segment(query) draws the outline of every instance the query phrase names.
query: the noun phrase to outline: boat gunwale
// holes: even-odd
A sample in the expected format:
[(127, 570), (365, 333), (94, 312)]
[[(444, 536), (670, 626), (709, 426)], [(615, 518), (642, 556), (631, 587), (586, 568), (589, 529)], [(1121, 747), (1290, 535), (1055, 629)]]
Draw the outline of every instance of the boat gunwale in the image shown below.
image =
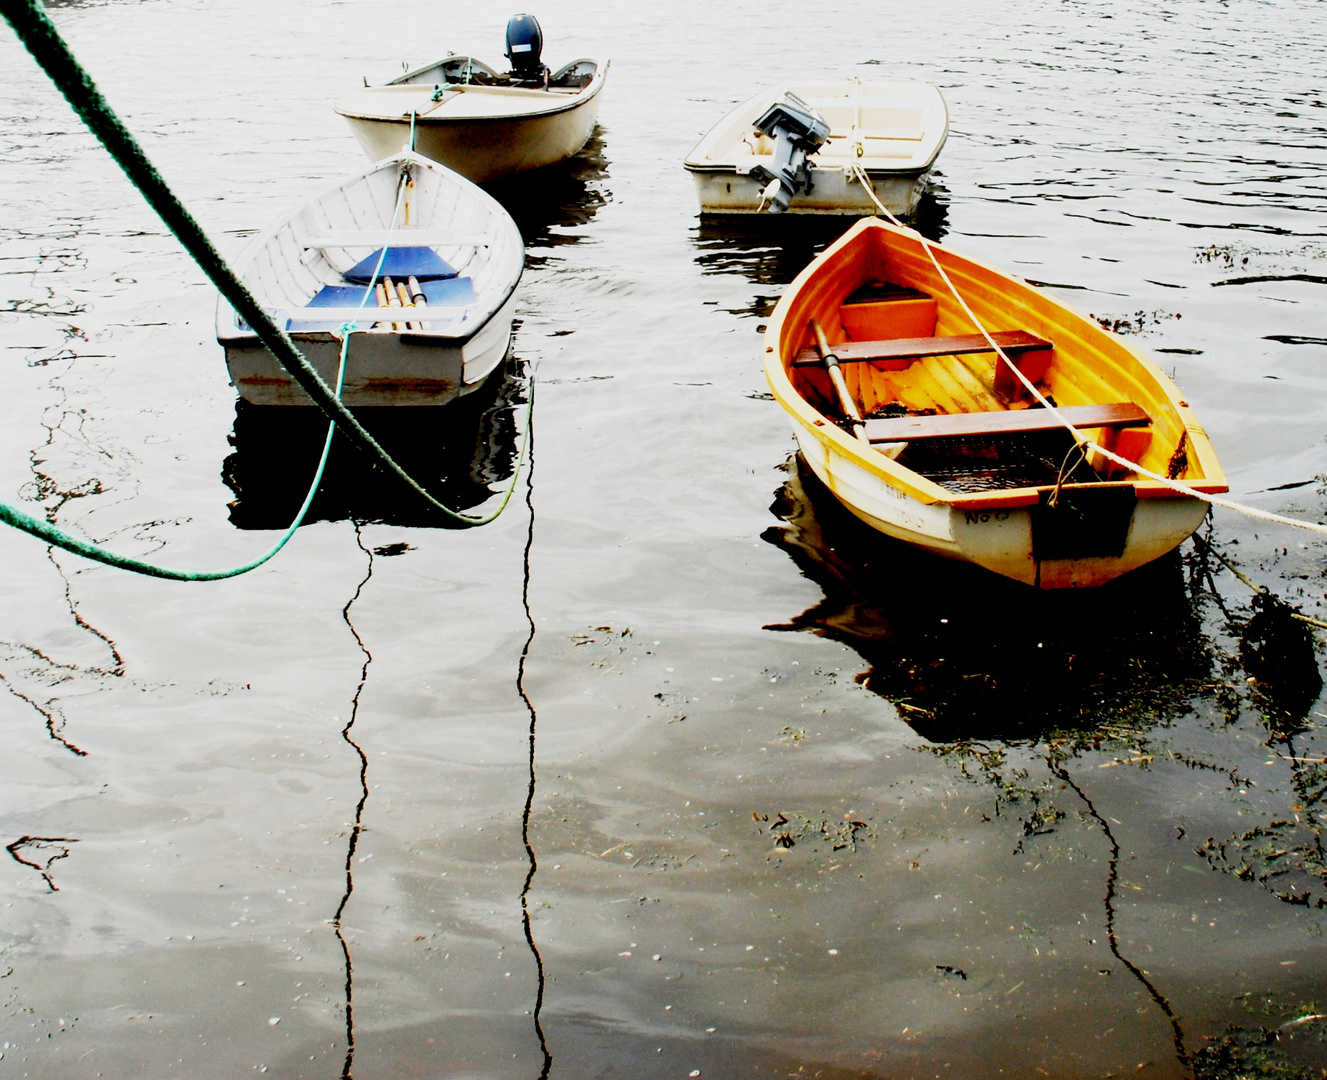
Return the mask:
[[(792, 355), (785, 357), (784, 336), (792, 333), (787, 320), (798, 300), (825, 262), (840, 257), (850, 246), (872, 243), (866, 234), (876, 228), (919, 249), (922, 245), (913, 230), (903, 229), (876, 218), (862, 218), (799, 273), (781, 297), (764, 332), (764, 368), (773, 396), (796, 423), (799, 440), (803, 431), (817, 438), (829, 452), (849, 461), (895, 489), (926, 505), (943, 504), (957, 511), (1008, 509), (1035, 505), (1049, 486), (1027, 487), (969, 494), (954, 492), (901, 465), (874, 448), (866, 447), (809, 403), (795, 388), (786, 370)], [(1081, 322), (1089, 334), (1123, 351), (1152, 379), (1188, 440), (1190, 451), (1197, 459), (1201, 479), (1180, 482), (1200, 494), (1219, 494), (1230, 490), (1209, 439), (1174, 382), (1153, 362), (1129, 344), (1098, 327), (1058, 299), (1005, 272), (936, 244), (932, 244), (942, 264), (950, 260), (976, 269), (1047, 300), (1058, 311)], [(1063, 490), (1132, 486), (1140, 500), (1193, 500), (1195, 496), (1180, 492), (1159, 481), (1140, 476), (1136, 479), (1063, 485)]]
[[(851, 80), (822, 80), (815, 83), (804, 81), (784, 81), (765, 88), (735, 105), (708, 129), (684, 159), (683, 167), (691, 172), (745, 175), (740, 162), (734, 159), (730, 162), (700, 156), (703, 148), (716, 143), (734, 127), (739, 116), (749, 107), (766, 100), (775, 101), (788, 92), (799, 93), (798, 86), (838, 83), (848, 84)], [(921, 175), (933, 167), (947, 141), (949, 130), (949, 109), (942, 91), (937, 84), (921, 82), (877, 82), (862, 80), (862, 86), (879, 86), (921, 88), (923, 97), (933, 97), (938, 106), (941, 123), (931, 151), (921, 164), (902, 166), (871, 166), (864, 164), (871, 158), (856, 159), (870, 175), (895, 176)], [(815, 154), (806, 159), (809, 167), (841, 172), (843, 165), (817, 164)], [(926, 130), (923, 143), (933, 136)]]

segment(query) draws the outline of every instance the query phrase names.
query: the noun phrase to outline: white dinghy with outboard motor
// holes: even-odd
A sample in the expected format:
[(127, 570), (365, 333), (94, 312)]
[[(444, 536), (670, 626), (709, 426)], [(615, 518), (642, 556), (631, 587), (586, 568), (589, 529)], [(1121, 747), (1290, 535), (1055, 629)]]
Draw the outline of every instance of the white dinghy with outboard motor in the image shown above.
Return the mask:
[[(403, 150), (318, 193), (256, 238), (239, 258), (235, 274), (282, 327), (329, 385), (335, 385), (344, 343), (347, 358), (342, 399), (350, 407), (382, 405), (440, 405), (476, 390), (505, 357), (510, 347), (516, 288), (524, 266), (524, 245), (513, 219), (495, 199), (458, 174), (412, 151)], [(310, 399), (224, 299), (218, 299), (216, 331), (234, 384), (243, 399), (258, 405), (306, 405)]]
[(837, 82), (794, 82), (775, 85), (737, 106), (703, 137), (684, 162), (695, 180), (702, 214), (734, 214), (775, 213), (869, 215), (878, 213), (877, 200), (892, 213), (905, 216), (914, 213), (948, 133), (948, 110), (939, 89), (931, 84), (866, 82), (855, 79)]
[(337, 99), (335, 110), (347, 119), (360, 145), (375, 160), (414, 138), (414, 149), (479, 184), (554, 164), (579, 152), (592, 135), (609, 62), (586, 58), (576, 59), (553, 72), (541, 62), (543, 36), (535, 16), (519, 13), (508, 21), (505, 50), (512, 70), (502, 74), (473, 57), (453, 54), (407, 72), (383, 86), (364, 86)]

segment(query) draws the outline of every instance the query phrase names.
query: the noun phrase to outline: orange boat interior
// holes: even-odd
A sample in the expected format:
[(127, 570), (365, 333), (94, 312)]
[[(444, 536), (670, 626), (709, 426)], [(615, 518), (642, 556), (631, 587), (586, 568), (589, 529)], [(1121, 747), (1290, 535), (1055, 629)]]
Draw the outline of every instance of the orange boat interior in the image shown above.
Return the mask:
[[(922, 252), (909, 259), (892, 250), (864, 266), (860, 256), (840, 263), (839, 301), (831, 301), (832, 285), (809, 298), (804, 313), (819, 308), (822, 327), (876, 449), (956, 495), (1035, 489), (1061, 484), (1130, 483), (1137, 475), (1094, 452), (1084, 457), (1069, 432), (1041, 408), (958, 307)], [(1037, 311), (1054, 303), (1023, 284), (1002, 279), (1032, 297), (1010, 297), (1007, 287), (997, 296), (984, 268), (964, 262), (946, 269), (1012, 361), (1090, 439), (1129, 460), (1173, 478), (1201, 479), (1189, 455), (1185, 424), (1160, 383), (1131, 352), (1092, 326), (1066, 326), (1065, 317), (1084, 323), (1064, 309)], [(790, 326), (790, 338), (803, 346), (784, 353), (793, 388), (824, 416), (846, 426), (844, 413), (806, 317), (804, 337)], [(890, 275), (891, 263), (909, 263), (905, 273)]]

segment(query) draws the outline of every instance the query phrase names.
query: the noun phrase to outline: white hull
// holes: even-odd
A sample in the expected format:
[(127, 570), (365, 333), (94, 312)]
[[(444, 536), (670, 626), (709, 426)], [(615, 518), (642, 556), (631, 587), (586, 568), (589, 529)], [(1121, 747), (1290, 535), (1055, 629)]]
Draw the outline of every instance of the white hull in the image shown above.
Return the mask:
[(791, 91), (815, 108), (830, 126), (830, 136), (817, 153), (809, 157), (811, 190), (793, 196), (786, 213), (868, 216), (879, 211), (856, 173), (864, 169), (878, 198), (892, 214), (908, 216), (915, 212), (933, 166), (948, 135), (948, 114), (942, 95), (934, 85), (910, 83), (867, 83), (856, 81), (785, 84), (770, 87), (734, 108), (701, 139), (684, 163), (694, 177), (702, 214), (751, 214), (763, 212), (762, 192), (767, 182), (751, 175), (752, 170), (773, 162), (774, 142), (754, 129), (755, 122), (770, 105)]
[[(524, 265), (523, 243), (511, 217), (492, 197), (449, 170), (419, 155), (398, 153), (324, 190), (256, 238), (240, 259), (236, 272), (258, 301), (284, 326), (289, 318), (292, 340), (330, 386), (335, 385), (342, 344), (341, 322), (358, 309), (361, 285), (347, 290), (344, 274), (382, 245), (430, 250), (457, 272), (441, 284), (463, 296), (448, 307), (366, 309), (383, 315), (376, 328), (371, 318), (358, 321), (348, 347), (342, 400), (351, 408), (384, 405), (440, 405), (473, 391), (502, 362), (511, 344), (516, 287)], [(310, 405), (311, 400), (224, 300), (218, 301), (217, 338), (224, 349), (231, 380), (242, 398), (257, 405)], [(307, 307), (317, 295), (338, 291), (351, 294), (326, 308)], [(403, 208), (398, 216), (396, 205), (402, 169), (410, 171)], [(393, 317), (414, 323), (414, 328), (391, 329)]]
[[(599, 97), (606, 76), (607, 62), (577, 61), (595, 67), (592, 81), (577, 91), (541, 90), (496, 86), (439, 84), (444, 90), (419, 83), (399, 83), (356, 90), (337, 101), (336, 110), (346, 118), (359, 144), (373, 161), (395, 153), (410, 141), (411, 113), (416, 112), (414, 143), (416, 152), (441, 163), (478, 184), (548, 166), (577, 154), (590, 139), (597, 121)], [(439, 91), (443, 100), (432, 100)]]
[[(476, 390), (501, 363), (511, 346), (515, 295), (468, 340), (438, 339), (425, 333), (354, 334), (348, 354), (342, 399), (348, 407), (441, 405)], [(226, 361), (232, 382), (243, 399), (257, 405), (310, 405), (310, 398), (256, 339), (226, 345)], [(340, 360), (341, 338), (328, 332), (308, 334), (291, 333), (294, 343), (329, 385), (334, 387)]]
[[(843, 170), (817, 169), (812, 172), (812, 190), (793, 196), (786, 213), (865, 216), (878, 213), (877, 207), (857, 176)], [(763, 183), (740, 173), (692, 170), (702, 214), (755, 214), (764, 212), (761, 200)], [(913, 215), (926, 188), (930, 169), (920, 173), (904, 174), (877, 172), (867, 174), (876, 197), (894, 215), (904, 217)]]

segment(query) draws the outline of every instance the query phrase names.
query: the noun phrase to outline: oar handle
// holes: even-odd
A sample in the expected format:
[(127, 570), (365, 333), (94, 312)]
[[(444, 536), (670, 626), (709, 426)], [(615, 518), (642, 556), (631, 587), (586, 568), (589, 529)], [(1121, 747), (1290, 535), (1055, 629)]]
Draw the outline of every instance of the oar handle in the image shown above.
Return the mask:
[[(427, 299), (417, 278), (412, 275), (407, 278), (407, 290), (411, 303), (418, 308), (427, 308)], [(430, 322), (421, 322), (417, 324), (417, 329), (428, 330), (432, 328)]]
[(816, 341), (817, 348), (822, 360), (828, 368), (836, 368), (840, 365), (837, 356), (832, 352), (825, 335), (817, 320), (813, 318), (810, 321), (810, 326)]
[(845, 414), (852, 424), (856, 438), (869, 445), (869, 440), (866, 433), (862, 416), (848, 388), (836, 355), (832, 352), (822, 329), (813, 317), (810, 321), (810, 327), (815, 338), (818, 351), (836, 391)]

